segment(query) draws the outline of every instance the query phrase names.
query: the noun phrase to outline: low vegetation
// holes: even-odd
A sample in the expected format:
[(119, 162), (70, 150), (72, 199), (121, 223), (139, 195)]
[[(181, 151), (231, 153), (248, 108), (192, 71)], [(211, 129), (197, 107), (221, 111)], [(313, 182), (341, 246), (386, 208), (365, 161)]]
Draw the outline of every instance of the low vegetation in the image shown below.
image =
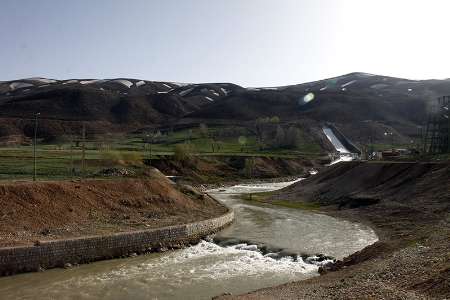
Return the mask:
[[(84, 177), (106, 177), (111, 176), (111, 169), (118, 171), (125, 169), (127, 174), (139, 175), (145, 171), (144, 162), (170, 157), (180, 161), (188, 161), (195, 156), (224, 156), (275, 157), (295, 158), (300, 157), (317, 157), (322, 150), (318, 144), (303, 136), (300, 129), (295, 130), (297, 146), (275, 145), (267, 145), (270, 134), (280, 135), (270, 130), (280, 131), (280, 126), (267, 128), (264, 134), (266, 138), (265, 142), (255, 134), (253, 129), (242, 126), (223, 126), (209, 127), (202, 123), (197, 127), (177, 130), (157, 131), (150, 131), (125, 135), (121, 134), (102, 136), (88, 135), (85, 140), (80, 136), (64, 136), (50, 143), (38, 139), (36, 160), (38, 179), (66, 179)], [(0, 148), (0, 179), (30, 179), (33, 173), (33, 151), (31, 141), (18, 146), (4, 146)]]

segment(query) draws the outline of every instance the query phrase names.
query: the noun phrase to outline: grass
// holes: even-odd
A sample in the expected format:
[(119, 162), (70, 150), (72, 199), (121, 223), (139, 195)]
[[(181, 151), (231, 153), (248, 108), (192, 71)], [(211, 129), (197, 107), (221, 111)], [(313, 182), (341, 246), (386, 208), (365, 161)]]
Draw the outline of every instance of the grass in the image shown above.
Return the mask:
[(270, 204), (289, 208), (305, 210), (320, 210), (320, 204), (316, 203), (296, 202), (281, 200), (267, 201), (269, 197), (273, 195), (276, 192), (272, 191), (270, 192), (265, 192), (249, 194), (243, 194), (238, 197), (241, 199), (247, 201), (257, 202), (259, 203)]
[[(194, 145), (196, 154), (200, 156), (254, 156), (288, 158), (295, 158), (302, 157), (315, 158), (320, 155), (320, 146), (306, 140), (296, 149), (260, 149), (255, 137), (247, 129), (234, 127), (213, 127), (208, 129), (210, 136), (220, 131), (227, 130), (235, 135), (218, 138), (215, 143), (215, 152), (212, 151), (212, 139), (203, 136), (198, 128), (180, 130), (169, 133), (155, 141), (151, 146), (145, 142), (146, 134), (121, 135), (95, 138), (85, 141), (85, 177), (97, 177), (104, 168), (124, 168), (131, 169), (137, 172), (141, 171), (143, 159), (158, 159), (162, 156), (172, 156), (176, 145), (188, 142)], [(81, 173), (82, 150), (79, 143), (77, 148), (67, 140), (48, 144), (38, 141), (37, 154), (37, 174), (39, 179), (68, 179), (80, 177)], [(31, 144), (23, 146), (5, 147), (0, 148), (0, 179), (31, 179), (33, 172), (33, 152)], [(239, 144), (238, 138), (246, 129), (246, 145)]]

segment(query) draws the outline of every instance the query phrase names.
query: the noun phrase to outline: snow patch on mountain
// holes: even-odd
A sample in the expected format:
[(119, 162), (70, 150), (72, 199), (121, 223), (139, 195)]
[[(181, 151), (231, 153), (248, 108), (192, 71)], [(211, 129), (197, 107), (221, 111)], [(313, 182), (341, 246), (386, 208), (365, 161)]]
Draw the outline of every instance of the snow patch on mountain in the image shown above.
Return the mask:
[(117, 79), (119, 80), (114, 80), (114, 82), (118, 83), (128, 88), (129, 88), (134, 84), (131, 81), (122, 79)]
[(146, 82), (141, 80), (141, 81), (136, 82), (136, 87), (138, 87), (142, 86), (146, 84)]
[(351, 81), (341, 85), (341, 88), (344, 88), (350, 85), (355, 83), (356, 81), (357, 83), (357, 80), (353, 80)]
[(22, 82), (12, 82), (9, 86), (10, 90), (12, 91), (23, 88), (31, 87), (35, 86), (33, 84)]
[(220, 96), (220, 95), (217, 91), (210, 89), (210, 92), (216, 96)]
[(390, 86), (387, 84), (381, 83), (377, 83), (379, 84), (374, 84), (370, 86), (370, 88), (375, 89), (380, 89), (385, 88)]
[(56, 83), (58, 81), (56, 80), (43, 78), (37, 77), (32, 77), (34, 78), (30, 78), (27, 80), (34, 81), (35, 81), (46, 84)]
[(67, 84), (71, 84), (78, 83), (78, 80), (70, 80), (65, 82), (64, 81), (63, 85)]
[(170, 82), (170, 83), (178, 86), (179, 87), (183, 87), (191, 84), (188, 83), (184, 83), (176, 82)]
[(188, 95), (190, 93), (194, 90), (194, 88), (191, 88), (184, 90), (179, 93), (179, 95), (183, 97), (184, 96)]
[(95, 79), (93, 80), (88, 80), (80, 81), (80, 84), (85, 85), (96, 83), (104, 82), (104, 80), (101, 80)]

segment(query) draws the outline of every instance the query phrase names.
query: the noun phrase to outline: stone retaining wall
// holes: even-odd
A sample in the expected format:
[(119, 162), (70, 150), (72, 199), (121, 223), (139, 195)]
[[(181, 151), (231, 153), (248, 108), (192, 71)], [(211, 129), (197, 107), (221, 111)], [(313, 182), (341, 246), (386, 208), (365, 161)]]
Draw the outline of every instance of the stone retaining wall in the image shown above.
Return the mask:
[(164, 248), (180, 247), (189, 243), (197, 242), (202, 238), (221, 229), (233, 221), (234, 213), (231, 211), (219, 217), (198, 222), (149, 230), (126, 232), (103, 236), (95, 236), (53, 241), (43, 241), (33, 246), (27, 246), (0, 248), (0, 276), (11, 275), (17, 273), (35, 271), (57, 267), (62, 267), (68, 263), (73, 264), (78, 264), (124, 256), (134, 253), (142, 253), (154, 251), (159, 251)]

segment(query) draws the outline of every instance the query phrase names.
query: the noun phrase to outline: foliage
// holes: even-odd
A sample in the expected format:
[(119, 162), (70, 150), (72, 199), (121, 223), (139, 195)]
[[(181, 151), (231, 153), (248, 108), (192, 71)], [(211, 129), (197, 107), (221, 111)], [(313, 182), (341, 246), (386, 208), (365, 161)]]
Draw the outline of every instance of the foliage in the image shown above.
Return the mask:
[(141, 152), (121, 151), (113, 150), (109, 150), (111, 151), (103, 151), (102, 154), (104, 159), (112, 161), (120, 165), (127, 165), (131, 164), (135, 165), (140, 164), (143, 162), (143, 157)]
[(275, 137), (273, 143), (274, 146), (278, 148), (284, 147), (286, 143), (286, 136), (284, 131), (282, 127), (278, 125), (276, 131)]
[(186, 143), (182, 144), (179, 144), (175, 146), (174, 155), (175, 160), (182, 162), (186, 162), (192, 159), (194, 155), (195, 151), (195, 149), (194, 145)]

